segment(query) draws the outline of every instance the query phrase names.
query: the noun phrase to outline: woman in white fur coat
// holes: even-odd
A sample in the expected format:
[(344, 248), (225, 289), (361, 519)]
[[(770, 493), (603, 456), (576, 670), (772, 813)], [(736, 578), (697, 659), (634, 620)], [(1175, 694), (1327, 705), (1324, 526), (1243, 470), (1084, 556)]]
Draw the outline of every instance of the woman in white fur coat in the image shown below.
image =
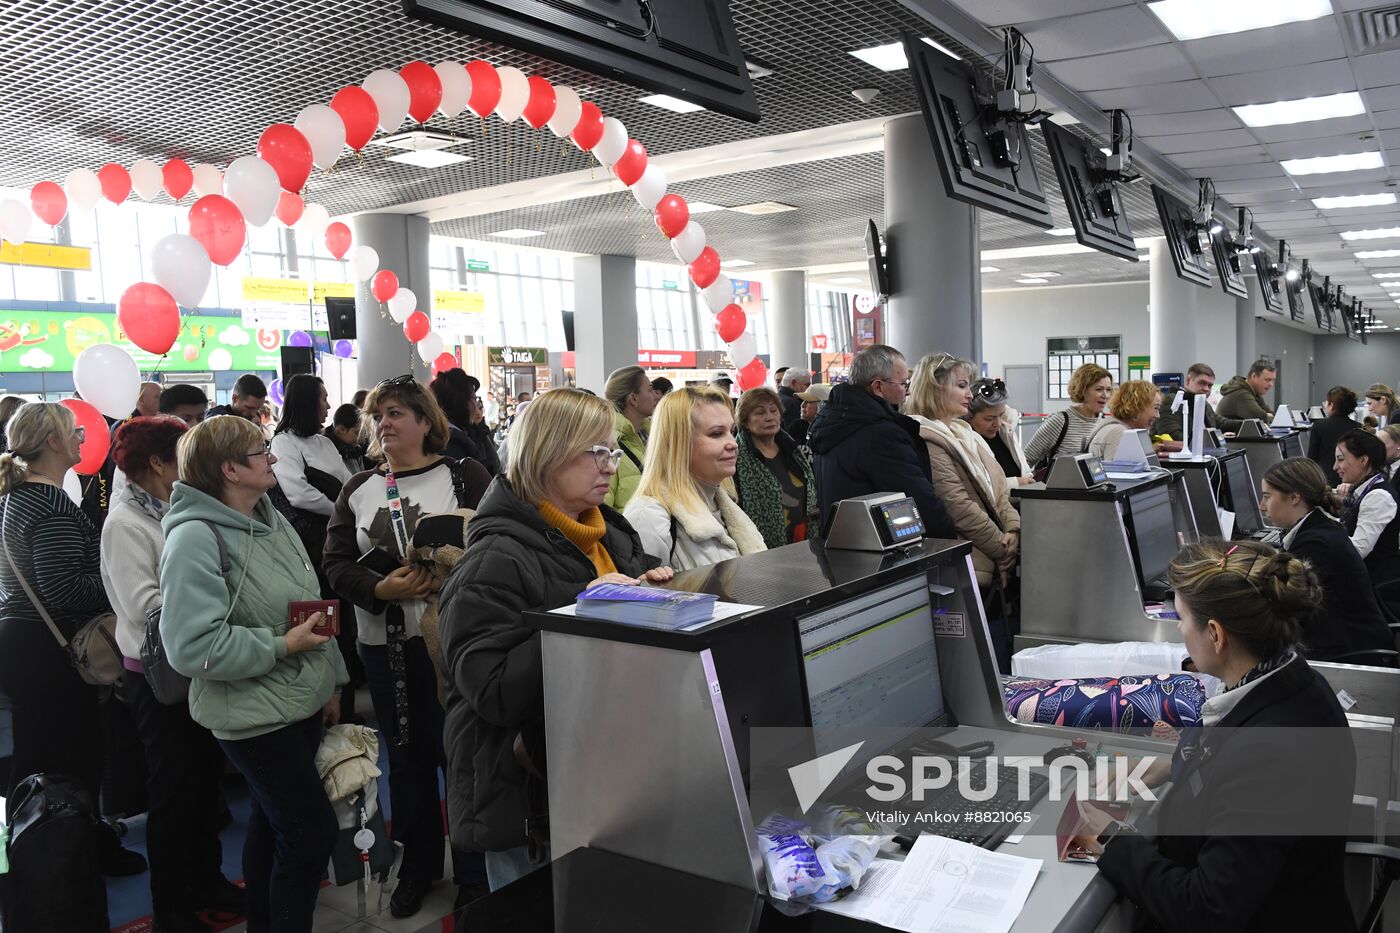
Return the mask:
[(767, 549), (760, 532), (735, 501), (732, 488), (738, 453), (733, 413), (727, 397), (716, 388), (690, 387), (673, 391), (662, 400), (655, 412), (640, 484), (623, 515), (638, 533), (646, 551), (679, 572)]

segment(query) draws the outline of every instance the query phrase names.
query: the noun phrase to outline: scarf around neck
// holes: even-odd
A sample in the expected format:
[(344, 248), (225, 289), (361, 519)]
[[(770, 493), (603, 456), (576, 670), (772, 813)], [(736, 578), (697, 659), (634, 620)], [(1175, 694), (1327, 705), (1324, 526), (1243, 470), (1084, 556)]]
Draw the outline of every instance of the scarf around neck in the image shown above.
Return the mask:
[(568, 516), (548, 502), (540, 502), (536, 508), (545, 522), (558, 530), (588, 558), (600, 576), (617, 571), (615, 564), (602, 542), (607, 530), (606, 523), (599, 508), (594, 507), (582, 513), (577, 521)]

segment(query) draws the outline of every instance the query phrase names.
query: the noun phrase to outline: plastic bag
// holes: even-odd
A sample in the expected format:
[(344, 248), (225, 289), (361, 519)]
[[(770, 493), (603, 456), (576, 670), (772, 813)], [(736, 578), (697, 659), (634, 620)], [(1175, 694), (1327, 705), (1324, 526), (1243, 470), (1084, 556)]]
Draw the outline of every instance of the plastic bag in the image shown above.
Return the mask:
[(770, 893), (781, 900), (825, 903), (836, 899), (845, 888), (856, 888), (881, 847), (891, 837), (875, 835), (817, 835), (807, 823), (774, 814), (757, 827), (757, 835), (769, 880)]

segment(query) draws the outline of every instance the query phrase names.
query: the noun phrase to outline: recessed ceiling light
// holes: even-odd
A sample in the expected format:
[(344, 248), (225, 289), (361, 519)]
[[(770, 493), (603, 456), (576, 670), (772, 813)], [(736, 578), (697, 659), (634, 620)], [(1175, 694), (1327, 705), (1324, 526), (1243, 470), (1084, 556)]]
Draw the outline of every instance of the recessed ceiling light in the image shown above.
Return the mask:
[(450, 134), (424, 130), (417, 130), (397, 134), (376, 140), (377, 144), (388, 147), (410, 151), (437, 150), (459, 144), (466, 141)]
[(1356, 153), (1333, 156), (1286, 160), (1281, 162), (1283, 169), (1290, 175), (1303, 175), (1348, 172), (1382, 167), (1384, 163), (1380, 151), (1374, 152)]
[(750, 215), (766, 215), (798, 210), (795, 206), (772, 201), (765, 201), (729, 208), (733, 211)]
[(1382, 206), (1396, 203), (1398, 196), (1394, 193), (1381, 193), (1377, 194), (1316, 198), (1312, 199), (1316, 208), (1323, 210)]
[(946, 47), (930, 38), (922, 37), (922, 41), (926, 44), (948, 56), (960, 61), (963, 60), (962, 57)]
[(724, 206), (702, 201), (688, 201), (689, 215), (694, 215), (727, 210)]
[[(908, 62), (903, 43), (896, 42), (887, 44), (849, 52), (849, 54), (881, 70), (889, 72), (908, 69)], [(946, 55), (958, 60), (962, 60), (960, 56), (944, 46), (931, 39), (924, 37), (923, 42)]]
[(751, 266), (755, 265), (755, 262), (744, 259), (732, 259), (721, 261), (720, 266), (727, 268), (735, 268)]
[(1359, 251), (1354, 254), (1357, 259), (1376, 259), (1400, 257), (1400, 249), (1392, 249), (1388, 250)]
[(1027, 272), (1022, 274), (1028, 278), (1050, 278), (1059, 277), (1061, 274), (1057, 272)]
[(1330, 0), (1235, 0), (1229, 3), (1221, 3), (1216, 0), (1158, 0), (1147, 5), (1177, 39), (1184, 41), (1315, 19), (1332, 14)]
[(981, 273), (992, 273), (1001, 271), (1000, 268), (993, 266), (983, 266), (979, 269)]
[(1390, 227), (1388, 228), (1376, 228), (1357, 230), (1344, 231), (1339, 234), (1343, 240), (1365, 240), (1400, 237), (1400, 227)]
[(443, 150), (430, 150), (411, 152), (405, 152), (389, 156), (386, 160), (427, 168), (439, 168), (448, 165), (472, 160), (472, 157)]
[(1042, 278), (1021, 278), (1015, 280), (1017, 283), (1030, 285), (1039, 284), (1046, 284), (1049, 280)]
[(655, 94), (638, 98), (639, 102), (649, 104), (675, 113), (686, 114), (706, 110), (703, 106), (668, 95), (662, 94)]
[(542, 232), (519, 228), (513, 228), (507, 230), (491, 233), (490, 236), (509, 239), (523, 239), (546, 235)]
[(1049, 236), (1060, 237), (1075, 235), (1075, 230), (1072, 228), (1055, 228), (1045, 231)]
[(1400, 272), (1379, 272), (1377, 273), (1373, 273), (1373, 277), (1379, 279), (1396, 278), (1400, 278)]
[(1093, 248), (1076, 243), (1061, 243), (981, 251), (981, 258), (985, 260), (996, 260), (1039, 257), (1096, 252)]
[(1270, 103), (1232, 107), (1234, 111), (1247, 126), (1258, 127), (1293, 124), (1356, 115), (1365, 113), (1365, 105), (1359, 93), (1354, 91), (1323, 96), (1281, 101)]

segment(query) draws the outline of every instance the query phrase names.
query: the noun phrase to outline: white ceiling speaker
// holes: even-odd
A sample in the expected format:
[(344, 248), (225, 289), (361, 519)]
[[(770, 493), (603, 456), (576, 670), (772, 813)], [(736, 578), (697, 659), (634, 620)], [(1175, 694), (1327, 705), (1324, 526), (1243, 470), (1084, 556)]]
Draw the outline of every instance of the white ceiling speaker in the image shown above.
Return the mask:
[(861, 104), (868, 104), (875, 100), (882, 92), (876, 88), (856, 88), (851, 93)]

